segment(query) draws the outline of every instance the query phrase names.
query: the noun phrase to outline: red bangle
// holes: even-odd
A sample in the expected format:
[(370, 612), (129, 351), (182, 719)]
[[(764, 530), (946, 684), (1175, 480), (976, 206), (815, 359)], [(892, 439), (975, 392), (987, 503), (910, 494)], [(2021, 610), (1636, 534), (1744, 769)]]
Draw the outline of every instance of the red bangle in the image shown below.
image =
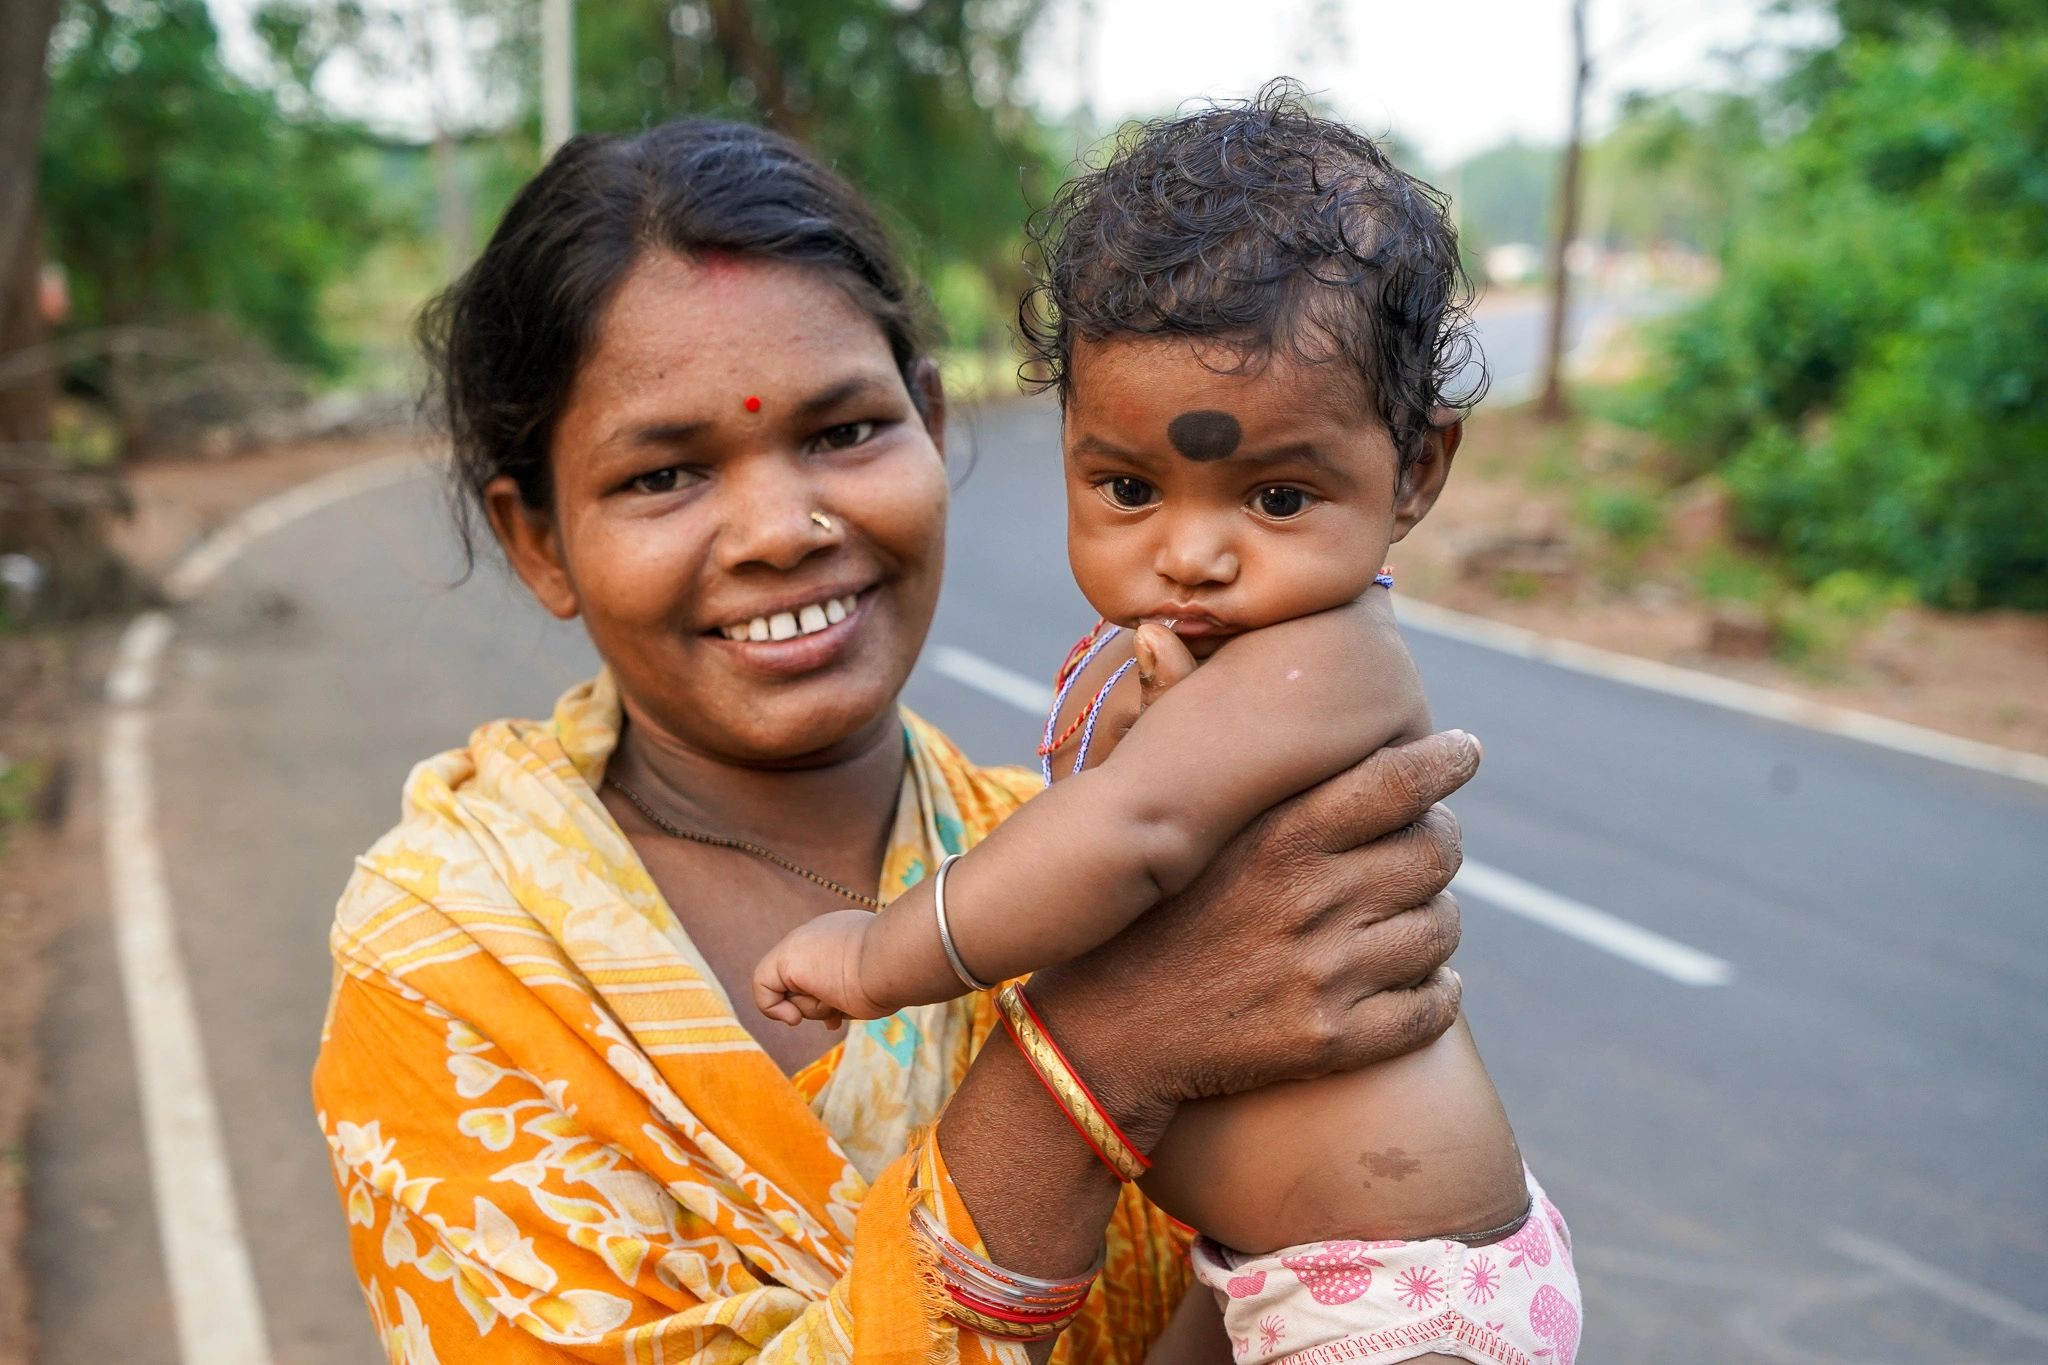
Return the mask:
[(999, 990), (995, 999), (1005, 1025), (1024, 1058), (1087, 1145), (1121, 1181), (1128, 1183), (1142, 1176), (1152, 1165), (1108, 1114), (1054, 1042), (1017, 984)]
[(1109, 1113), (1071, 1064), (1020, 985), (1016, 991), (1018, 1001), (1037, 1028), (1040, 1035), (1075, 1081), (1099, 1117), (1143, 1170), (1149, 1171), (1152, 1163), (1136, 1146)]

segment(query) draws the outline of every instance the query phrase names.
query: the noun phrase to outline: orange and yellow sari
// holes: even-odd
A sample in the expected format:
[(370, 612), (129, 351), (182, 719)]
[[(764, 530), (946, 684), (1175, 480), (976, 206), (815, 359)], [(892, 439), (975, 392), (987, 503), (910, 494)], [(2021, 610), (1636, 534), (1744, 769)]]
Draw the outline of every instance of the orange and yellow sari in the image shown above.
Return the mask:
[[(620, 731), (617, 694), (605, 675), (564, 695), (548, 723), (496, 722), (411, 773), (401, 823), (362, 857), (338, 907), (332, 938), (336, 981), (313, 1083), (363, 1289), (391, 1361), (696, 1362), (1022, 1362), (1022, 1350), (955, 1330), (932, 1312), (908, 1218), (909, 1170), (953, 1237), (979, 1243), (928, 1130), (997, 1020), (986, 996), (970, 996), (850, 1027), (843, 1043), (791, 1081), (757, 1045), (594, 791)], [(1037, 786), (1020, 771), (975, 768), (937, 731), (905, 713), (906, 768), (881, 894), (900, 894), (945, 855), (978, 842)], [(1106, 1271), (1053, 1360), (1137, 1365), (1189, 1281), (1184, 1238), (1134, 1190), (1127, 1190), (1109, 1227)]]

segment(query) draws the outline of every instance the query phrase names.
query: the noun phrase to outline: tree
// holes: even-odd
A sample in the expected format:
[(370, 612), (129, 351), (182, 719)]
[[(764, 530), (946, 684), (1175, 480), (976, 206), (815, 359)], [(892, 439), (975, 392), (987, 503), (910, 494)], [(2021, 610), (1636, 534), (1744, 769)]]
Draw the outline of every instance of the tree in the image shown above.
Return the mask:
[(2048, 31), (1972, 41), (1933, 27), (1904, 42), (1852, 39), (1830, 56), (1831, 78), (1795, 133), (1757, 155), (1752, 172), (1760, 187), (1732, 231), (1721, 287), (1667, 331), (1652, 397), (1663, 433), (1700, 468), (1719, 467), (1733, 494), (1743, 527), (1781, 551), (1792, 570), (1814, 581), (1845, 570), (1908, 583), (1923, 600), (1950, 606), (2048, 607), (2048, 342), (2040, 325), (2048, 305)]
[(1568, 135), (1560, 165), (1556, 212), (1548, 265), (1550, 298), (1542, 365), (1538, 414), (1548, 421), (1560, 420), (1567, 414), (1562, 375), (1569, 302), (1569, 254), (1578, 226), (1585, 98), (1594, 67), (1588, 44), (1586, 18), (1587, 0), (1571, 0), (1573, 59)]
[(75, 326), (109, 335), (104, 363), (86, 376), (104, 387), (132, 452), (152, 435), (148, 350), (165, 329), (198, 323), (255, 339), (290, 363), (331, 368), (339, 359), (322, 332), (319, 307), (324, 288), (368, 246), (376, 222), (348, 156), (356, 144), (346, 131), (313, 116), (287, 117), (276, 92), (251, 86), (223, 67), (214, 28), (203, 0), (73, 0), (59, 21), (52, 43), (51, 94), (40, 168), (51, 250), (70, 272)]
[[(41, 237), (35, 175), (46, 85), (44, 56), (61, 0), (16, 0), (0, 10), (0, 359), (25, 356), (42, 342), (43, 326), (37, 298), (42, 261)], [(50, 425), (49, 405), (52, 388), (46, 366), (22, 363), (20, 373), (0, 381), (0, 446), (48, 441)]]
[[(966, 265), (994, 280), (997, 294), (1015, 297), (1020, 285), (1017, 243), (1027, 208), (1049, 188), (1056, 140), (1025, 105), (1018, 88), (1025, 43), (1046, 0), (630, 0), (579, 7), (575, 50), (578, 126), (593, 131), (634, 129), (677, 114), (698, 113), (757, 121), (799, 138), (822, 153), (895, 219), (921, 272), (930, 278), (950, 263)], [(530, 73), (535, 65), (521, 53), (514, 69)]]

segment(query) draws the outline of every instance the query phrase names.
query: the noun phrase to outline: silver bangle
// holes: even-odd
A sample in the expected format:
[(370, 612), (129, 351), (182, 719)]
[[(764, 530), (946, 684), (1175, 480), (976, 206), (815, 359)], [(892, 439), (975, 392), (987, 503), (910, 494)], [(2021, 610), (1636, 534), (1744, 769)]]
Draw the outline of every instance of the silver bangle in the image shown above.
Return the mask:
[(952, 865), (962, 855), (953, 853), (943, 859), (934, 875), (935, 887), (934, 901), (936, 922), (940, 941), (948, 961), (958, 977), (970, 990), (985, 992), (994, 989), (994, 984), (979, 980), (967, 968), (956, 947), (950, 930), (946, 906), (946, 879)]

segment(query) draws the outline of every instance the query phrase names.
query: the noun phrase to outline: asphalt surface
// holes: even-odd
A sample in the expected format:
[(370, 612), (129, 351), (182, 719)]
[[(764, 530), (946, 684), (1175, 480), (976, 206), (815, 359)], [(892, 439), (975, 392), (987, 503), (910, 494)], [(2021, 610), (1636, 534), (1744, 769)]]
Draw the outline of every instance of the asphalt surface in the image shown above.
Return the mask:
[[(1485, 769), (1456, 801), (1472, 857), (1729, 961), (1728, 985), (1689, 988), (1468, 895), (1462, 968), (1474, 1027), (1533, 1165), (1574, 1226), (1589, 1307), (1582, 1362), (1956, 1362), (2048, 1359), (2048, 791), (1579, 675), (1411, 631), (1440, 725), (1461, 725), (1485, 739)], [(152, 747), (171, 893), (276, 1359), (365, 1365), (378, 1356), (353, 1278), (306, 1087), (328, 983), (326, 927), (351, 857), (392, 823), (407, 766), (497, 714), (539, 714), (594, 662), (579, 634), (545, 620), (506, 576), (487, 566), (460, 588), (437, 490), (423, 478), (332, 505), (259, 542), (179, 621), (160, 689)], [(102, 927), (84, 915), (59, 947), (45, 1102), (31, 1149), (32, 1263), (48, 1364), (173, 1361), (118, 990)], [(951, 565), (932, 641), (1040, 679), (1091, 618), (1065, 575), (1052, 408), (1026, 402), (992, 407), (956, 427)], [(1028, 759), (1035, 723), (1018, 708), (924, 666), (906, 698), (983, 761)], [(1487, 345), (1504, 380), (1529, 367), (1535, 321), (1504, 312), (1489, 322)]]

